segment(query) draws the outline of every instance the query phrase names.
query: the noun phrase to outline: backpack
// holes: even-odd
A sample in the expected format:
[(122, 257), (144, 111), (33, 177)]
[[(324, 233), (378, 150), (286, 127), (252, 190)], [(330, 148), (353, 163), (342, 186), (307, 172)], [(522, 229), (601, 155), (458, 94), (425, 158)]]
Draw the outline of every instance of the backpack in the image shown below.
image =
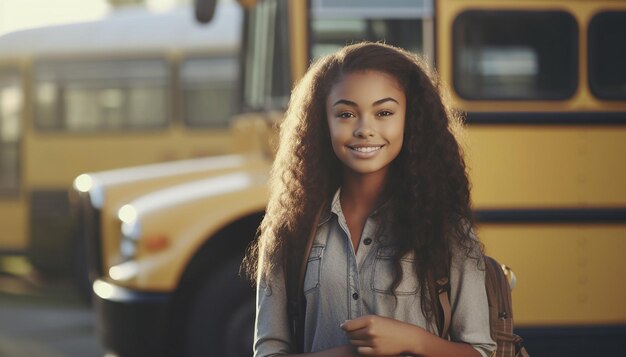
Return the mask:
[[(529, 357), (528, 353), (523, 345), (523, 341), (521, 337), (513, 333), (513, 319), (511, 289), (507, 275), (512, 275), (511, 269), (504, 265), (499, 264), (496, 260), (488, 256), (484, 256), (485, 270), (485, 285), (489, 309), (490, 331), (492, 339), (497, 343), (497, 349), (492, 353), (492, 357)], [(449, 337), (449, 329), (451, 318), (451, 308), (449, 300), (450, 288), (449, 279), (447, 277), (437, 280), (437, 292), (439, 303), (439, 314), (437, 321), (440, 337), (445, 338)]]

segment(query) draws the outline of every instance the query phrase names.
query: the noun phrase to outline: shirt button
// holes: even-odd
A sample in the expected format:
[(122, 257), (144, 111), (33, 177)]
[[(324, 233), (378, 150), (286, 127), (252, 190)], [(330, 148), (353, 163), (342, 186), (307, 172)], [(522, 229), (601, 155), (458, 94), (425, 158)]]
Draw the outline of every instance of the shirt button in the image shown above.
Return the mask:
[(372, 239), (370, 238), (365, 238), (363, 242), (366, 245), (370, 245), (372, 243)]
[(352, 294), (352, 296), (354, 300), (358, 300), (359, 296), (359, 294), (355, 292), (355, 293)]

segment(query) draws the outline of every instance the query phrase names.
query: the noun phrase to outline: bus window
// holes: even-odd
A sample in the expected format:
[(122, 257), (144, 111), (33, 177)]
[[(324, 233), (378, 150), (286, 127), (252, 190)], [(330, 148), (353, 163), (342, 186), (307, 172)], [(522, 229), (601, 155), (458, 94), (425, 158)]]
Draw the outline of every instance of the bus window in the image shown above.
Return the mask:
[(589, 81), (592, 92), (598, 97), (602, 99), (615, 100), (626, 100), (626, 12), (622, 11), (620, 12), (602, 12), (594, 16), (589, 25)]
[(19, 151), (21, 131), (22, 100), (23, 102), (21, 81), (17, 71), (8, 69), (0, 69), (0, 194), (16, 194), (19, 188)]
[(234, 57), (226, 58), (194, 58), (185, 60), (181, 67), (181, 78), (183, 90), (183, 110), (185, 121), (190, 127), (227, 127), (229, 119), (233, 113), (238, 65)]
[(48, 61), (37, 64), (35, 71), (35, 123), (38, 130), (75, 132), (138, 129), (151, 129), (165, 126), (169, 114), (169, 70), (164, 60), (148, 60)]
[(568, 98), (575, 92), (578, 78), (577, 64), (578, 33), (576, 21), (569, 13), (558, 11), (536, 12), (514, 11), (485, 11), (473, 10), (464, 12), (457, 17), (453, 26), (453, 82), (455, 89), (460, 96), (467, 99), (555, 100)]
[(288, 36), (288, 22), (287, 1), (268, 0), (259, 3), (255, 8), (250, 11), (248, 24), (245, 35), (251, 40), (246, 41), (248, 45), (244, 52), (245, 56), (244, 87), (244, 105), (247, 110), (264, 109), (285, 109), (291, 88), (289, 57), (284, 54), (289, 53)]
[(425, 0), (420, 1), (410, 0), (396, 0), (381, 2), (377, 0), (344, 0), (340, 1), (322, 0), (313, 0), (312, 5), (312, 19), (311, 23), (312, 39), (311, 56), (315, 58), (331, 53), (348, 44), (360, 41), (382, 41), (386, 43), (404, 48), (415, 53), (423, 53), (425, 40), (424, 21), (431, 25), (432, 11), (432, 2)]

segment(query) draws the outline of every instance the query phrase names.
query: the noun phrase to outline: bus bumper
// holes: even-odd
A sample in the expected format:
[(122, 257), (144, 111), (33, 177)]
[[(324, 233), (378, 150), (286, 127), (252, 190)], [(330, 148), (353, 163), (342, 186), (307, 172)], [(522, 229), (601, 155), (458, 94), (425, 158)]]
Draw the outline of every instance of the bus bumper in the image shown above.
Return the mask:
[(93, 283), (94, 299), (94, 306), (97, 316), (97, 332), (106, 350), (121, 357), (142, 356), (161, 356), (168, 347), (165, 332), (169, 307), (170, 294), (164, 293), (154, 293), (140, 292), (106, 282), (102, 280), (97, 280)]

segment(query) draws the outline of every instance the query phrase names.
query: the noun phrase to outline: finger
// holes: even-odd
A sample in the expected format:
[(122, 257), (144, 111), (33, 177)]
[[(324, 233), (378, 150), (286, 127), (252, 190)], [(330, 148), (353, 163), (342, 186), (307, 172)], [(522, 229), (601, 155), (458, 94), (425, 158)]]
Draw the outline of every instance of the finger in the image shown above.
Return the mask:
[(368, 340), (372, 337), (371, 336), (368, 332), (368, 328), (362, 328), (357, 330), (347, 331), (346, 334), (349, 339)]
[(356, 339), (350, 339), (350, 344), (356, 347), (371, 347), (370, 341), (366, 340)]
[(376, 356), (375, 350), (371, 347), (367, 346), (363, 346), (365, 347), (357, 347), (357, 351), (360, 355), (369, 356)]
[(351, 331), (355, 330), (360, 329), (368, 325), (370, 321), (371, 320), (369, 316), (364, 316), (351, 320), (347, 320), (342, 324), (339, 326), (345, 331)]

